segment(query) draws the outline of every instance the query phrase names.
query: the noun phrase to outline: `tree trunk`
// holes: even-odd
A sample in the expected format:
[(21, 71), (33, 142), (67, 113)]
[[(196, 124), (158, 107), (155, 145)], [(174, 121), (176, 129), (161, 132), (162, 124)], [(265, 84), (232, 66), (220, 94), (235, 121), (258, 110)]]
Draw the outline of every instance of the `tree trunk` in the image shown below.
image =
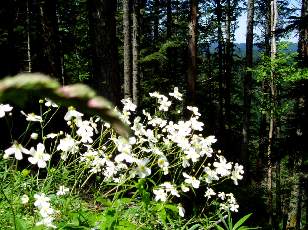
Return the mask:
[(301, 198), (302, 194), (301, 190), (301, 177), (300, 175), (301, 173), (299, 169), (301, 164), (301, 160), (300, 160), (294, 164), (294, 169), (292, 177), (294, 182), (292, 186), (292, 188), (290, 196), (290, 201), (289, 205), (288, 212), (287, 224), (286, 229), (290, 229), (299, 230), (300, 228), (300, 224), (298, 220), (298, 216), (300, 212), (299, 212), (301, 208)]
[[(231, 94), (232, 72), (232, 62), (233, 62), (232, 58), (233, 54), (232, 53), (233, 47), (231, 30), (232, 23), (233, 11), (230, 0), (227, 0), (226, 17), (226, 25), (225, 32), (226, 30), (225, 48), (224, 69), (224, 82), (225, 88), (224, 92), (225, 110), (225, 123), (226, 129), (230, 128), (231, 123), (230, 125), (231, 101)], [(229, 152), (227, 148), (226, 150)], [(225, 131), (227, 131), (228, 134), (228, 130)], [(229, 140), (229, 138), (226, 139)]]
[[(303, 66), (308, 67), (308, 28), (307, 23), (305, 23), (303, 22), (301, 27), (299, 31), (299, 53), (299, 57), (302, 62)], [(308, 1), (306, 0), (302, 0), (301, 17), (302, 19), (307, 18), (308, 14)]]
[[(254, 0), (248, 0), (247, 7), (247, 16), (246, 39), (246, 71), (244, 79), (243, 108), (243, 115), (242, 144), (241, 159), (242, 157), (243, 162), (248, 163), (249, 156), (248, 155), (249, 138), (250, 116), (251, 106), (252, 76), (252, 72), (248, 68), (253, 68), (253, 44), (254, 12)], [(247, 164), (246, 167), (247, 169)]]
[(115, 17), (117, 2), (108, 0), (88, 0), (90, 31), (92, 43), (92, 52), (93, 78), (91, 81), (91, 85), (101, 94), (116, 104), (118, 105), (121, 97), (120, 92), (120, 86), (118, 72), (118, 60), (116, 38), (116, 22)]
[(159, 27), (160, 11), (160, 4), (159, 0), (154, 0), (154, 6), (153, 4), (154, 9), (153, 14), (154, 12), (153, 19), (153, 44), (156, 44), (158, 40), (159, 36)]
[(225, 123), (224, 114), (225, 116), (224, 109), (224, 83), (223, 62), (223, 42), (222, 21), (222, 9), (221, 0), (216, 0), (216, 7), (215, 12), (216, 10), (217, 29), (218, 49), (218, 72), (219, 100), (219, 110), (218, 114), (219, 124), (219, 137), (221, 141), (221, 143), (224, 143), (225, 139)]
[(188, 65), (187, 76), (188, 88), (187, 92), (188, 104), (192, 105), (195, 104), (196, 100), (196, 89), (197, 67), (197, 21), (198, 1), (196, 0), (191, 0), (190, 4), (191, 18), (189, 25), (189, 32), (188, 53)]
[(167, 20), (166, 25), (167, 35), (167, 39), (169, 39), (171, 37), (172, 33), (172, 5), (171, 0), (167, 0), (166, 5), (167, 3)]
[(27, 24), (27, 59), (28, 67), (27, 72), (32, 72), (32, 68), (31, 51), (31, 43), (30, 26), (30, 13), (29, 4), (29, 0), (27, 0), (26, 4)]
[(133, 11), (133, 33), (132, 60), (132, 87), (132, 95), (133, 103), (137, 105), (138, 105), (138, 97), (139, 79), (140, 75), (139, 66), (139, 17), (140, 9), (139, 0), (134, 0)]
[(131, 43), (130, 22), (130, 0), (123, 0), (123, 26), (124, 46), (124, 94), (124, 98), (132, 98), (132, 77), (131, 48)]
[(36, 22), (36, 34), (32, 33), (31, 45), (33, 52), (32, 66), (32, 70), (42, 72), (50, 75), (56, 78), (62, 82), (61, 69), (60, 45), (58, 25), (57, 16), (56, 17), (57, 1), (55, 0), (34, 0), (32, 5), (33, 7), (33, 20), (30, 22)]
[[(274, 136), (275, 124), (275, 114), (274, 114), (276, 103), (276, 96), (275, 75), (275, 71), (276, 70), (272, 69), (270, 75), (270, 91), (271, 95), (270, 102), (269, 125), (268, 141), (267, 154), (267, 182), (268, 200), (269, 222), (271, 226), (273, 219), (273, 205), (272, 182), (272, 149)], [(276, 28), (278, 17), (277, 4), (276, 0), (271, 0), (271, 18), (270, 22), (271, 28), (271, 61), (274, 61), (276, 57)]]
[[(303, 107), (300, 118), (300, 127), (302, 132), (301, 143), (303, 153), (307, 152), (308, 124), (308, 83), (305, 79), (299, 86), (302, 92), (300, 100), (303, 101), (302, 105)], [(299, 58), (302, 67), (307, 68), (308, 66), (308, 24), (303, 22), (303, 26), (300, 27), (299, 34)], [(304, 229), (308, 229), (308, 181), (306, 175), (305, 184), (305, 188), (304, 190), (306, 198), (305, 202), (306, 206), (306, 224)], [(308, 17), (308, 0), (302, 0), (301, 17), (302, 19)], [(303, 155), (303, 160), (307, 162), (307, 154)], [(307, 172), (302, 173), (308, 173)]]

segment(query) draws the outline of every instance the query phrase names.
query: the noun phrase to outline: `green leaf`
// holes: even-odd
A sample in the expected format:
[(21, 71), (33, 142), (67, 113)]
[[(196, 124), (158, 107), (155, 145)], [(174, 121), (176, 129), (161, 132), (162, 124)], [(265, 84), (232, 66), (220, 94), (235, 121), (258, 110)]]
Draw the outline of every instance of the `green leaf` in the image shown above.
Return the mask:
[(203, 226), (199, 224), (195, 224), (188, 229), (189, 230), (194, 230), (198, 228), (198, 227), (202, 227)]
[(165, 206), (164, 204), (165, 208), (169, 209), (175, 213), (178, 213), (178, 209), (179, 210), (177, 206), (172, 204), (165, 204)]
[(16, 218), (16, 223), (15, 221), (16, 227), (16, 229), (19, 230), (26, 230), (27, 228), (27, 224), (26, 226), (25, 221), (18, 218)]
[(234, 225), (233, 230), (237, 230), (241, 225), (242, 227), (242, 224), (253, 214), (251, 213), (249, 214), (248, 214), (243, 217)]
[(224, 230), (224, 228), (220, 227), (222, 226), (216, 225), (216, 228), (219, 230)]

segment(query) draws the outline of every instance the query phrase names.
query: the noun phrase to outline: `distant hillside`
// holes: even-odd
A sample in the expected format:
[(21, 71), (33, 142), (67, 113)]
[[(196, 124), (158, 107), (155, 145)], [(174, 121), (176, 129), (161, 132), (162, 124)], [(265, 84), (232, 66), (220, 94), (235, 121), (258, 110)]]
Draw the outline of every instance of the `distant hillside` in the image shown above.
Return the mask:
[[(240, 56), (243, 57), (245, 56), (246, 50), (246, 44), (244, 43), (236, 43), (235, 46), (235, 53)], [(292, 53), (297, 52), (298, 46), (298, 44), (296, 43), (290, 43), (288, 47), (285, 51), (285, 52), (290, 53)], [(254, 52), (255, 53), (259, 53), (259, 49), (255, 44), (253, 48)]]
[[(244, 43), (235, 43), (235, 54), (239, 56), (240, 57), (244, 57), (246, 52), (246, 44)], [(290, 53), (297, 52), (298, 46), (298, 44), (296, 43), (290, 43), (288, 49), (285, 50), (285, 52)], [(216, 51), (217, 51), (217, 43), (213, 43), (210, 48), (210, 52), (213, 53)], [(257, 57), (260, 51), (259, 49), (255, 44), (253, 48), (255, 55), (256, 53)]]

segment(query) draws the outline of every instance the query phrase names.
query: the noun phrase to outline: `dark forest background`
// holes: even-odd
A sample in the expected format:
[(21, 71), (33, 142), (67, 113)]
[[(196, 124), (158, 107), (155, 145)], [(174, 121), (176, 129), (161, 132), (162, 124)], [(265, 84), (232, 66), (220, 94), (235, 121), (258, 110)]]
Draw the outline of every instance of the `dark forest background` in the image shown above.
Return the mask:
[[(286, 0), (103, 0), (0, 0), (0, 78), (14, 75), (20, 72), (40, 72), (48, 74), (57, 79), (63, 84), (78, 82), (84, 82), (96, 89), (98, 93), (110, 99), (114, 104), (119, 105), (122, 98), (130, 97), (140, 108), (149, 107), (148, 93), (155, 91), (166, 93), (177, 87), (185, 94), (184, 105), (195, 105), (200, 109), (206, 128), (205, 134), (214, 134), (219, 139), (216, 149), (221, 149), (228, 159), (241, 162), (245, 167), (245, 177), (236, 191), (241, 209), (239, 215), (252, 212), (252, 225), (272, 229), (308, 229), (308, 223), (308, 128), (308, 84), (307, 80), (308, 54), (308, 0), (302, 0), (297, 8)], [(238, 25), (239, 15), (247, 13), (246, 43), (235, 44), (235, 32)], [(287, 44), (280, 41), (288, 37), (290, 33), (298, 33), (298, 44)], [(253, 31), (258, 27), (261, 32), (257, 34)]]

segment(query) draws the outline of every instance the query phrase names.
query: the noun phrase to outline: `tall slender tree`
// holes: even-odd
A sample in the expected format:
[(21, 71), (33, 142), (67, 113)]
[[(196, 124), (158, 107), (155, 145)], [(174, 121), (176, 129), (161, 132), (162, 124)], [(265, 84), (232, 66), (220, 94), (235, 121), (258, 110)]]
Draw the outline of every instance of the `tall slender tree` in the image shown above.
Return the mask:
[(133, 103), (137, 105), (138, 105), (138, 98), (139, 86), (140, 77), (139, 56), (139, 43), (140, 37), (139, 39), (139, 34), (140, 28), (139, 30), (140, 14), (140, 4), (139, 0), (134, 0), (133, 7), (133, 12), (132, 17), (133, 25), (132, 34), (133, 32), (132, 41), (132, 95)]
[(160, 11), (160, 1), (158, 0), (152, 0), (154, 1), (153, 6), (153, 14), (154, 12), (153, 17), (153, 44), (156, 44), (158, 42), (159, 34), (159, 27)]
[(57, 14), (57, 0), (38, 0), (36, 1), (32, 1), (32, 15), (31, 24), (35, 24), (34, 26), (35, 32), (31, 33), (31, 45), (33, 53), (32, 66), (33, 71), (43, 72), (52, 76), (56, 78), (64, 84), (64, 80), (62, 74), (61, 67), (61, 63), (60, 48), (61, 50)]
[(124, 46), (124, 94), (124, 98), (132, 98), (132, 68), (131, 47), (131, 0), (123, 0), (123, 26)]
[(98, 92), (108, 98), (118, 105), (121, 97), (120, 83), (118, 72), (118, 59), (116, 37), (116, 23), (115, 16), (117, 4), (117, 1), (101, 0), (88, 0), (90, 31), (92, 45), (92, 52), (93, 78), (91, 79), (91, 83)]
[(169, 39), (171, 37), (172, 33), (172, 20), (173, 22), (172, 15), (172, 2), (171, 0), (167, 0), (166, 2), (167, 14), (166, 27), (167, 33), (166, 31), (167, 35), (167, 39)]
[(190, 3), (190, 16), (189, 31), (188, 52), (188, 68), (187, 73), (188, 91), (187, 89), (188, 95), (188, 103), (191, 104), (195, 104), (196, 100), (196, 89), (197, 67), (197, 24), (198, 4), (198, 0), (191, 0)]
[(242, 148), (241, 153), (243, 162), (248, 162), (248, 152), (249, 138), (250, 116), (251, 106), (252, 76), (252, 72), (248, 69), (253, 67), (253, 39), (254, 35), (253, 31), (254, 27), (254, 0), (247, 0), (247, 13), (246, 36), (246, 70), (244, 78), (244, 83), (243, 90), (244, 88), (243, 97), (243, 120), (242, 137), (243, 135), (242, 144)]
[[(268, 165), (267, 174), (267, 183), (268, 199), (269, 221), (270, 226), (273, 221), (273, 203), (272, 180), (272, 156), (273, 152), (272, 150), (273, 146), (273, 142), (275, 131), (275, 118), (276, 96), (275, 73), (275, 71), (273, 68), (270, 73), (270, 96), (271, 94), (270, 101), (269, 126), (268, 136), (267, 159), (267, 167)], [(278, 17), (277, 0), (271, 0), (271, 17), (270, 21), (271, 35), (271, 43), (270, 41), (271, 49), (271, 53), (270, 57), (272, 62), (275, 62), (277, 50), (276, 45), (276, 29)]]

